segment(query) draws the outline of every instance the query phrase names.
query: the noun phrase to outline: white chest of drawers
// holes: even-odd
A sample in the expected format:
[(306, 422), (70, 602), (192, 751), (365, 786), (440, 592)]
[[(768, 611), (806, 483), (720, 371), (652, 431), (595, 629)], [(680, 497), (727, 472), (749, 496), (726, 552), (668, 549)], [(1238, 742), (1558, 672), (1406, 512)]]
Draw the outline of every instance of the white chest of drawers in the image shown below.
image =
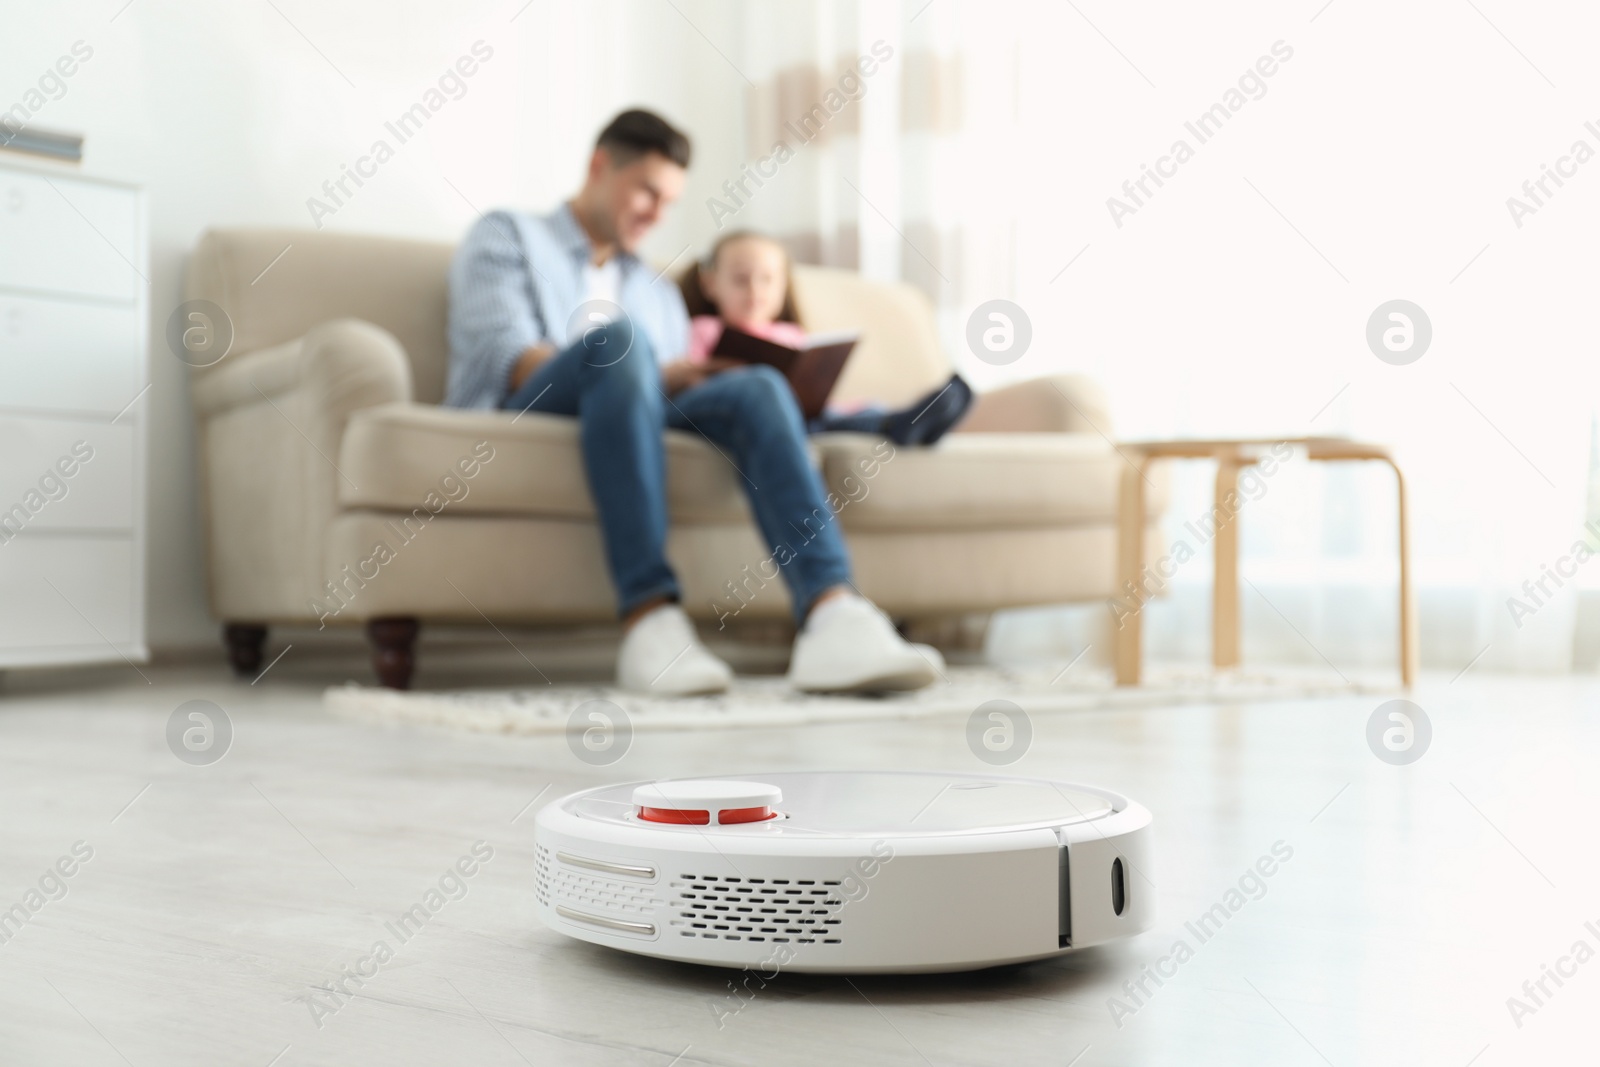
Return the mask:
[(147, 229), (143, 194), (135, 187), (0, 159), (0, 667), (145, 659), (145, 510), (149, 303)]

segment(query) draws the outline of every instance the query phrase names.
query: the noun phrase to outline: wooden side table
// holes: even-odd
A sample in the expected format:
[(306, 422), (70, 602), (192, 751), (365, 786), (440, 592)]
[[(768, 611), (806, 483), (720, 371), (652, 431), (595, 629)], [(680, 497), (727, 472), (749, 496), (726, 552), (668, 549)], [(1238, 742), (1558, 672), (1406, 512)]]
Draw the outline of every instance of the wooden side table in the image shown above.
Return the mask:
[[(1234, 667), (1240, 663), (1240, 612), (1237, 515), (1223, 505), (1229, 493), (1237, 494), (1241, 470), (1256, 465), (1274, 445), (1287, 444), (1305, 452), (1312, 461), (1379, 461), (1394, 470), (1398, 497), (1399, 575), (1399, 662), (1402, 684), (1412, 686), (1418, 669), (1418, 623), (1410, 570), (1407, 503), (1404, 476), (1386, 447), (1338, 438), (1280, 438), (1147, 441), (1124, 443), (1117, 446), (1129, 462), (1122, 475), (1119, 507), (1118, 598), (1124, 598), (1148, 588), (1145, 553), (1145, 474), (1154, 461), (1168, 459), (1211, 459), (1217, 464), (1213, 514), (1228, 516), (1218, 520), (1214, 536), (1213, 665), (1218, 668)], [(1115, 632), (1115, 672), (1118, 685), (1136, 685), (1140, 682), (1142, 654), (1142, 610), (1138, 607), (1118, 616)]]

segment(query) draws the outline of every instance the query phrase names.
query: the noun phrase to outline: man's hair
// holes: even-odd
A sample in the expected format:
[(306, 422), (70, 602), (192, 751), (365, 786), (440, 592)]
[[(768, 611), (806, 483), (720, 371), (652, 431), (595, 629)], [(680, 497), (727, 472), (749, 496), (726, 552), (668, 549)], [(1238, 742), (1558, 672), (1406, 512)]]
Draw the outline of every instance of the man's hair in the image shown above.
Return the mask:
[(615, 165), (625, 165), (649, 153), (656, 153), (687, 170), (691, 156), (691, 147), (689, 138), (655, 113), (641, 109), (631, 109), (616, 116), (600, 133), (595, 147), (606, 149)]

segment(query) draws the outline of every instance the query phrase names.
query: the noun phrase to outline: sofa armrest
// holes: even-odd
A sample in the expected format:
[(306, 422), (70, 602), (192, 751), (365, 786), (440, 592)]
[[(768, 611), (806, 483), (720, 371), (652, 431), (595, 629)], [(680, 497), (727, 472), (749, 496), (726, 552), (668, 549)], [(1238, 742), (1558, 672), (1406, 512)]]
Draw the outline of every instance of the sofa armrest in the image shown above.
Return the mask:
[(343, 420), (360, 408), (412, 398), (411, 371), (403, 349), (390, 333), (362, 320), (342, 319), (318, 326), (296, 341), (233, 357), (195, 377), (191, 389), (196, 412), (203, 419), (243, 404), (257, 403), (303, 387), (323, 414)]
[(411, 371), (403, 349), (389, 333), (368, 323), (347, 318), (318, 326), (296, 341), (232, 357), (195, 375), (191, 390), (198, 419), (197, 437), (213, 611), (223, 620), (284, 621), (307, 617), (309, 600), (324, 580), (326, 531), (338, 509), (339, 485), (347, 476), (335, 467), (347, 424), (355, 412), (376, 405), (412, 399)]
[(1044, 432), (1095, 433), (1110, 439), (1113, 433), (1106, 396), (1100, 386), (1084, 375), (1052, 375), (1029, 380), (977, 394), (972, 409), (957, 428), (958, 432)]

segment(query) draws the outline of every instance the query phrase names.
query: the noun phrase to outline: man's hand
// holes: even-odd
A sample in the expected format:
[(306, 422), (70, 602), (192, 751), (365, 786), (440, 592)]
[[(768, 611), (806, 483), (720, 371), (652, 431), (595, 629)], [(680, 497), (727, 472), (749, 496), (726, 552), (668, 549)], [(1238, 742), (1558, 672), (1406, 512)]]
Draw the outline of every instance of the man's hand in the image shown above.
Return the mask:
[(742, 361), (713, 356), (702, 362), (694, 362), (687, 359), (680, 359), (663, 364), (661, 368), (664, 391), (671, 396), (683, 390), (697, 386), (715, 375), (748, 365)]
[(526, 382), (539, 367), (556, 354), (555, 346), (547, 342), (543, 342), (525, 350), (514, 365), (511, 371), (509, 381), (510, 391), (514, 393)]
[(681, 359), (662, 365), (662, 374), (665, 390), (669, 395), (701, 384), (710, 378), (724, 372), (748, 366), (744, 361), (718, 356), (711, 356), (700, 362)]
[(681, 358), (661, 365), (662, 388), (669, 396), (700, 384), (709, 376), (707, 365)]

